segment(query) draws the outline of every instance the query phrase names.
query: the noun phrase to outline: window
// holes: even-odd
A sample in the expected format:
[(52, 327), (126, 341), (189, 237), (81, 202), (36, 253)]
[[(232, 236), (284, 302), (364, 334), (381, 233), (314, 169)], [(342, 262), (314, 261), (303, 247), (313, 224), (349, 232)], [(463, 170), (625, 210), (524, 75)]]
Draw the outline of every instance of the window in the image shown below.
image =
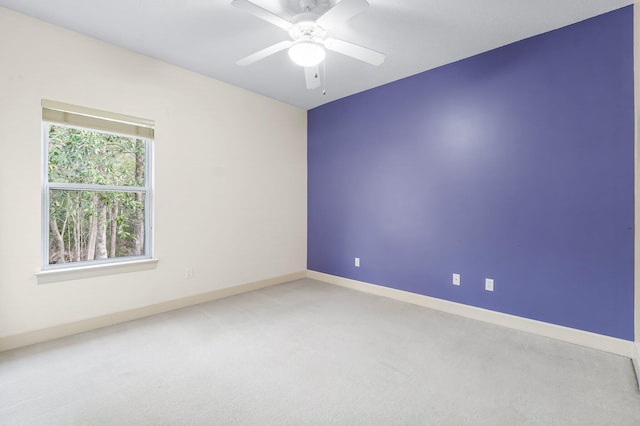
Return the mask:
[(152, 143), (154, 134), (153, 121), (44, 100), (42, 104), (43, 134), (43, 263), (43, 270), (148, 259), (152, 257)]

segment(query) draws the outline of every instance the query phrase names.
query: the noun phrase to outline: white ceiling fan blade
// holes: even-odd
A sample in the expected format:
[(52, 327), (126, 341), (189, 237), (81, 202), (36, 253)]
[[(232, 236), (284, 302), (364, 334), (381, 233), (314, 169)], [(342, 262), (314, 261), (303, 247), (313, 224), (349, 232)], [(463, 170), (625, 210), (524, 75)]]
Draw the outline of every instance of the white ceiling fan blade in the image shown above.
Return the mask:
[(327, 38), (324, 43), (325, 47), (330, 50), (346, 55), (375, 66), (379, 66), (384, 62), (386, 55), (377, 51), (335, 38)]
[(319, 18), (316, 21), (320, 26), (326, 29), (332, 28), (333, 25), (347, 20), (365, 10), (370, 4), (365, 0), (342, 0), (330, 9)]
[(294, 43), (291, 41), (282, 41), (256, 52), (237, 61), (236, 64), (241, 66), (245, 66), (253, 63), (274, 54), (286, 49), (290, 47)]
[(304, 67), (305, 72), (305, 76), (306, 84), (307, 89), (315, 89), (320, 87), (321, 83), (318, 65), (310, 67)]
[(257, 17), (273, 24), (287, 31), (293, 26), (292, 24), (279, 16), (247, 0), (232, 0), (231, 5), (235, 7), (245, 11)]

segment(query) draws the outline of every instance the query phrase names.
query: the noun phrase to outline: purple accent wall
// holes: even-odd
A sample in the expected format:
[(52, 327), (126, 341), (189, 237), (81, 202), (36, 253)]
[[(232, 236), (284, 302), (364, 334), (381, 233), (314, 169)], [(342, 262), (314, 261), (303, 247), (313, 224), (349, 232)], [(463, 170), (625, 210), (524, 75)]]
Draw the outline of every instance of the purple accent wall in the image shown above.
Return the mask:
[[(633, 227), (634, 223), (633, 8), (628, 7), (318, 107), (308, 112), (308, 269), (633, 341)], [(495, 279), (495, 292), (484, 291), (484, 278)], [(452, 273), (461, 273), (462, 286), (452, 286)], [(361, 257), (361, 268), (354, 267), (354, 257)]]

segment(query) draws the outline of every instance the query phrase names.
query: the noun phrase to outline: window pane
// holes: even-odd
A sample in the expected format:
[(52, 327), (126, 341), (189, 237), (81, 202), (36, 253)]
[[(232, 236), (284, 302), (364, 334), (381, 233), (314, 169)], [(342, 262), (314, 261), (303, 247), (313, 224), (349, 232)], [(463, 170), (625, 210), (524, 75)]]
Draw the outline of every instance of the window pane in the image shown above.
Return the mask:
[(144, 186), (145, 178), (145, 140), (100, 132), (54, 125), (48, 125), (49, 140), (48, 163), (49, 182), (87, 184), (99, 184), (121, 186)]
[(49, 233), (49, 264), (55, 264), (142, 255), (145, 255), (144, 192), (106, 192), (59, 190), (50, 190)]

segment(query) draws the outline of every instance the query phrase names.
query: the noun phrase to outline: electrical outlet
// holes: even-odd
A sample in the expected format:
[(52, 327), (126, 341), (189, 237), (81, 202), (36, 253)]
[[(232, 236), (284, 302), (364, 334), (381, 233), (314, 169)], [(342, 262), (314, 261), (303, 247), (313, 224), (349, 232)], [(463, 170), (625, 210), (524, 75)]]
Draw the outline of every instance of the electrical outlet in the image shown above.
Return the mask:
[(452, 284), (456, 286), (460, 286), (461, 285), (460, 274), (454, 273), (453, 272), (452, 279)]
[(359, 257), (355, 257), (354, 263), (355, 267), (360, 267), (360, 259)]
[(192, 279), (193, 277), (193, 269), (189, 267), (185, 269), (185, 278), (188, 279)]
[(494, 290), (494, 280), (492, 279), (486, 278), (485, 281), (485, 290), (493, 292)]

